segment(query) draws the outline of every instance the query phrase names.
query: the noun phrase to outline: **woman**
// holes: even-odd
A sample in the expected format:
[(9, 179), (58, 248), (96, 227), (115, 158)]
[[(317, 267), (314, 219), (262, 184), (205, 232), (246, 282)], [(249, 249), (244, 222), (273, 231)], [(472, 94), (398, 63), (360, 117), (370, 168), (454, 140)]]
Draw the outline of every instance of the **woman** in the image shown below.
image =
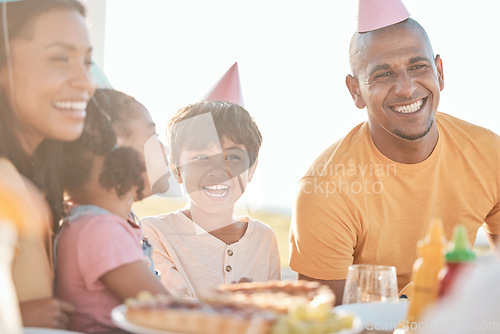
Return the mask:
[[(146, 174), (144, 148), (146, 143), (156, 140), (155, 126), (147, 109), (133, 98), (123, 93), (107, 89), (98, 89), (89, 105), (89, 115), (84, 133), (77, 141), (65, 145), (66, 185), (72, 206), (56, 240), (56, 296), (71, 302), (76, 308), (69, 321), (69, 329), (88, 333), (107, 332), (116, 328), (110, 317), (111, 310), (127, 298), (136, 296), (141, 291), (145, 290), (155, 294), (160, 293), (167, 294), (166, 290), (155, 276), (151, 261), (151, 248), (143, 236), (140, 226), (130, 215), (132, 203), (152, 193)], [(162, 163), (162, 156), (157, 156), (158, 162)]]
[(95, 89), (89, 69), (91, 62), (91, 47), (84, 17), (85, 13), (84, 7), (76, 0), (25, 0), (0, 4), (1, 15), (0, 32), (0, 149), (1, 163), (7, 164), (12, 163), (20, 174), (35, 184), (45, 196), (52, 210), (53, 221), (44, 226), (43, 232), (29, 238), (20, 238), (17, 253), (13, 266), (13, 277), (19, 299), (22, 318), (25, 326), (65, 328), (73, 307), (69, 304), (53, 298), (52, 284), (53, 274), (50, 257), (51, 239), (54, 227), (62, 215), (61, 141), (73, 141), (81, 135), (86, 114), (86, 106)]

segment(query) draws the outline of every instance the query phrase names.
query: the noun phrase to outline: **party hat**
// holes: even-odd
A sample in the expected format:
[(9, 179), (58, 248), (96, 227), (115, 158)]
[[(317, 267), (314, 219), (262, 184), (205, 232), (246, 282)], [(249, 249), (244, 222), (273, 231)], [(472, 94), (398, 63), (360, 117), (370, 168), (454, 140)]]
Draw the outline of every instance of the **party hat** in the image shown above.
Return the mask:
[(358, 17), (358, 33), (371, 31), (392, 25), (393, 24), (400, 22), (410, 17), (410, 14), (404, 5), (401, 0), (359, 0)]
[(236, 61), (231, 67), (210, 90), (201, 100), (217, 100), (231, 102), (243, 106), (244, 103), (243, 100), (239, 75), (238, 65)]

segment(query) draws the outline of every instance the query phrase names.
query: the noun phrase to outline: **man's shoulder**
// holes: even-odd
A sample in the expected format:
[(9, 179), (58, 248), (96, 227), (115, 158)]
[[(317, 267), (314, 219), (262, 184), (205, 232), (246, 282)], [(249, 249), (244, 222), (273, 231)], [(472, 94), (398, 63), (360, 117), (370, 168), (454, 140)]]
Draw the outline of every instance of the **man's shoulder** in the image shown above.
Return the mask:
[(321, 153), (311, 165), (305, 176), (321, 176), (330, 175), (324, 171), (326, 171), (337, 165), (347, 164), (357, 156), (358, 158), (362, 156), (365, 151), (368, 147), (367, 143), (369, 143), (369, 134), (368, 123), (364, 122), (355, 127), (345, 136), (332, 144)]
[(464, 145), (467, 143), (475, 143), (481, 146), (486, 143), (488, 147), (496, 149), (500, 148), (500, 136), (491, 130), (447, 114), (438, 112), (436, 116), (437, 122), (442, 131), (448, 136), (453, 139), (453, 141), (460, 145)]

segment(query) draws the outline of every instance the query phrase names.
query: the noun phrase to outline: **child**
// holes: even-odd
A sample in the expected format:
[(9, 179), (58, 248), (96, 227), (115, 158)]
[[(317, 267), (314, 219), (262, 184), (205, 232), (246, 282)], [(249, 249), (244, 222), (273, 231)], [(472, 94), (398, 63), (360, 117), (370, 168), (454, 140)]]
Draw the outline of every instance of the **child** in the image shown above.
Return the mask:
[[(73, 204), (56, 242), (56, 296), (72, 303), (76, 309), (69, 322), (69, 329), (89, 333), (109, 331), (116, 328), (110, 317), (111, 310), (123, 302), (125, 298), (134, 297), (144, 289), (154, 294), (167, 292), (144, 259), (151, 247), (142, 235), (140, 226), (130, 216), (132, 202), (141, 199), (148, 190), (143, 151), (144, 144), (155, 134), (155, 127), (147, 110), (133, 98), (120, 92), (107, 89), (98, 89), (88, 107), (98, 110), (89, 114), (83, 136), (76, 142), (67, 144), (64, 151), (67, 165), (66, 188)], [(99, 119), (91, 119), (91, 115), (98, 115)]]
[(245, 109), (233, 103), (218, 101), (201, 101), (179, 110), (170, 121), (168, 125), (168, 143), (171, 149), (170, 161), (171, 167), (178, 182), (184, 184), (188, 197), (188, 203), (186, 207), (178, 211), (154, 217), (142, 218), (144, 232), (154, 247), (153, 258), (156, 268), (160, 271), (162, 282), (173, 295), (195, 298), (199, 292), (208, 287), (245, 280), (262, 281), (280, 279), (280, 263), (276, 237), (271, 228), (262, 222), (246, 217), (237, 219), (233, 217), (234, 204), (243, 193), (246, 185), (252, 179), (257, 163), (257, 158), (262, 139), (259, 129), (254, 121)]

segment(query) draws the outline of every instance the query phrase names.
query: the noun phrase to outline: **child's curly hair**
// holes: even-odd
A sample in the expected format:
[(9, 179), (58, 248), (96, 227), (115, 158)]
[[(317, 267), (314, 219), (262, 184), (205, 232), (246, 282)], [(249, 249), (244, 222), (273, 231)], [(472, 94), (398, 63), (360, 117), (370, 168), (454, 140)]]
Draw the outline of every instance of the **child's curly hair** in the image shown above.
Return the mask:
[(138, 116), (137, 108), (133, 105), (138, 103), (133, 97), (112, 89), (97, 89), (87, 108), (87, 115), (82, 136), (76, 141), (65, 144), (64, 149), (65, 166), (64, 175), (65, 188), (70, 194), (78, 192), (89, 179), (93, 160), (96, 155), (105, 156), (105, 161), (99, 179), (100, 184), (107, 189), (115, 189), (119, 197), (124, 196), (133, 186), (137, 187), (137, 198), (142, 199), (144, 186), (143, 173), (145, 169), (145, 163), (136, 150), (130, 147), (117, 147), (117, 134), (126, 135), (130, 133), (128, 121)]

